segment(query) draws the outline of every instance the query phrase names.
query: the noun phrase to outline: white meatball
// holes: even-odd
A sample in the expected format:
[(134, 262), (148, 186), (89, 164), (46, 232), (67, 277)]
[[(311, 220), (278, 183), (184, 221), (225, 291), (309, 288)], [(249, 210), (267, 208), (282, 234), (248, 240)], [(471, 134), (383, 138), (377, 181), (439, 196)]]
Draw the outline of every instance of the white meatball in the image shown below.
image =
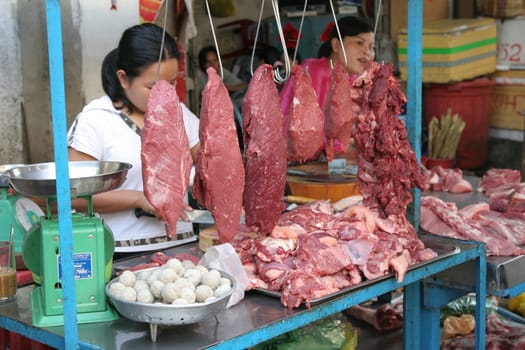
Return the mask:
[(223, 296), (228, 294), (231, 290), (231, 287), (227, 285), (222, 285), (215, 289), (214, 294), (217, 298), (219, 298)]
[(147, 280), (150, 275), (153, 272), (150, 270), (139, 270), (141, 271), (136, 271), (135, 273), (137, 280)]
[(171, 258), (166, 262), (165, 266), (170, 268), (174, 270), (179, 276), (183, 274), (184, 268), (181, 261), (179, 259), (175, 258)]
[(154, 269), (156, 270), (151, 271), (150, 275), (146, 279), (149, 285), (151, 286), (154, 281), (158, 280), (159, 269)]
[(196, 268), (194, 269), (188, 269), (184, 272), (183, 276), (192, 282), (194, 286), (200, 285), (202, 273), (197, 269)]
[(118, 297), (119, 295), (126, 286), (126, 285), (120, 282), (115, 282), (110, 285), (109, 290), (110, 295), (115, 296), (113, 297)]
[(176, 287), (176, 286), (173, 282), (169, 282), (164, 285), (161, 292), (161, 297), (163, 302), (171, 304), (173, 300), (180, 297), (180, 289)]
[(194, 263), (190, 260), (185, 260), (181, 262), (183, 263), (182, 264), (185, 270), (190, 269), (192, 269), (196, 267)]
[(148, 284), (145, 280), (137, 279), (133, 287), (137, 292), (140, 290), (145, 289), (149, 289), (149, 285)]
[(179, 277), (181, 278), (176, 279), (173, 283), (180, 289), (187, 287), (194, 289), (195, 287), (191, 281), (187, 278), (183, 277)]
[(152, 304), (154, 300), (154, 298), (152, 294), (149, 289), (145, 288), (147, 289), (141, 289), (137, 291), (137, 302)]
[(165, 283), (172, 282), (177, 278), (177, 273), (173, 269), (166, 267), (160, 269), (158, 275), (158, 280), (159, 280)]
[(209, 286), (213, 289), (217, 288), (219, 285), (221, 276), (219, 271), (215, 270), (211, 270), (204, 274), (203, 275), (201, 281), (202, 283)]
[(136, 301), (137, 294), (134, 288), (129, 286), (127, 286), (120, 292), (119, 297), (127, 301)]
[(231, 286), (232, 284), (231, 280), (230, 279), (225, 277), (221, 277), (220, 279), (220, 283), (219, 283), (222, 287), (222, 285), (226, 285)]
[(185, 288), (180, 289), (180, 297), (186, 299), (190, 304), (195, 303), (196, 297), (194, 290), (188, 287), (183, 287)]
[(206, 266), (201, 265), (197, 265), (196, 268), (198, 270), (202, 273), (200, 274), (203, 274), (207, 272), (208, 272), (208, 268), (204, 267)]
[(164, 283), (158, 280), (154, 280), (150, 285), (150, 291), (155, 298), (159, 298), (160, 300), (161, 296), (162, 288), (164, 287)]
[(172, 305), (187, 305), (189, 304), (188, 300), (187, 300), (183, 298), (177, 298), (173, 300)]
[(128, 270), (124, 270), (119, 277), (119, 282), (120, 282), (127, 286), (132, 287), (135, 283), (136, 279), (136, 275), (132, 271)]
[(208, 297), (213, 296), (213, 291), (209, 286), (202, 284), (198, 286), (197, 285), (195, 292), (196, 300), (197, 302), (201, 302), (205, 301)]

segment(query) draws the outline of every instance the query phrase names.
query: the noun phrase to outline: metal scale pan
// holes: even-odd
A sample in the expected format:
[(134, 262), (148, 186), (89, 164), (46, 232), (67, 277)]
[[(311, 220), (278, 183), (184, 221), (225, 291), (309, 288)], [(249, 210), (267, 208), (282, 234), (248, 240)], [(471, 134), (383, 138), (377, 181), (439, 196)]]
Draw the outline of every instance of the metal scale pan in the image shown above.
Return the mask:
[[(85, 196), (107, 191), (117, 188), (124, 182), (127, 172), (133, 165), (121, 162), (105, 161), (75, 161), (69, 163), (69, 173), (71, 192), (72, 197)], [(56, 197), (56, 167), (54, 162), (49, 163), (42, 163), (12, 168), (7, 171), (9, 182), (15, 191), (26, 196), (45, 197)]]

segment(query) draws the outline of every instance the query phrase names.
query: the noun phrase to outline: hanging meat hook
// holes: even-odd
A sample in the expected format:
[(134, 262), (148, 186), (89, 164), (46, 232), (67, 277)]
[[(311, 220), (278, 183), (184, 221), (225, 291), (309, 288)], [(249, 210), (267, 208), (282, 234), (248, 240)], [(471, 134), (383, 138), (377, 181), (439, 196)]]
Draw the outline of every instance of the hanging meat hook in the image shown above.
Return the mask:
[(165, 3), (164, 14), (162, 28), (163, 30), (161, 43), (157, 68), (155, 81), (157, 82), (160, 74), (160, 65), (162, 61), (162, 57), (164, 49), (165, 41), (166, 30), (167, 16), (169, 4), (169, 0), (166, 0)]
[[(283, 76), (281, 72), (277, 67), (273, 69), (274, 77), (274, 81), (279, 84), (285, 82), (289, 78), (291, 70), (290, 60), (287, 54), (286, 44), (282, 27), (279, 11), (278, 0), (271, 0), (272, 7), (276, 23), (277, 28), (282, 46), (285, 68)], [(262, 21), (262, 15), (264, 7), (265, 1), (266, 0), (262, 0), (257, 25), (252, 52), (250, 63), (250, 70), (252, 77), (254, 72), (254, 60), (260, 26)]]
[(337, 16), (336, 16), (334, 7), (333, 2), (332, 0), (329, 0), (329, 2), (336, 29), (338, 37), (341, 47), (344, 59), (345, 64), (345, 68), (347, 66), (348, 62), (346, 53), (343, 42), (343, 37), (342, 39), (341, 33), (339, 28)]
[(218, 72), (222, 80), (224, 78), (223, 67), (220, 53), (219, 49), (216, 35), (214, 27), (208, 0), (205, 1), (208, 16), (210, 24), (213, 39), (215, 47), (217, 52), (217, 56), (219, 63), (219, 72)]

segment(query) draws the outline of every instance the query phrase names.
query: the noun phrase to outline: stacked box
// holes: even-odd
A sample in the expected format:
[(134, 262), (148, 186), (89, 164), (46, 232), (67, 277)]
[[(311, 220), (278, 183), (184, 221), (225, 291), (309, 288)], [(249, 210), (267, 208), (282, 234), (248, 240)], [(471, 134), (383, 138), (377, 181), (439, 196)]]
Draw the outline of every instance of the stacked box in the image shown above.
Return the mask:
[(496, 84), (492, 92), (489, 117), (489, 127), (505, 129), (524, 130), (524, 117), (520, 114), (525, 111), (525, 70), (511, 70), (507, 71), (499, 71), (493, 74)]
[[(496, 70), (497, 50), (497, 32), (495, 19), (489, 18), (478, 18), (474, 19), (449, 19), (430, 21), (424, 24), (423, 29), (422, 78), (423, 82), (434, 83), (444, 83), (455, 82), (475, 78), (479, 76), (492, 73)], [(407, 79), (407, 31), (405, 27), (398, 36), (398, 48), (399, 66), (403, 80)]]

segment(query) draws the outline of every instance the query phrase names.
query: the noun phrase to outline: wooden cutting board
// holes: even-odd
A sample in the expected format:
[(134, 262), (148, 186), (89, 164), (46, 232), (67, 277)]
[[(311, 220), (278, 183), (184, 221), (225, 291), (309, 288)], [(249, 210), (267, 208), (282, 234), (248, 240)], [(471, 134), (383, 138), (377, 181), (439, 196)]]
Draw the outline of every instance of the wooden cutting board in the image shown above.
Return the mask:
[[(323, 182), (318, 178), (314, 181), (308, 179), (308, 176), (292, 175), (287, 175), (287, 190), (293, 195), (313, 198), (323, 200), (328, 200), (335, 202), (346, 197), (360, 194), (359, 189), (358, 177), (346, 175), (344, 177), (338, 176), (338, 181), (329, 181)], [(291, 169), (303, 170), (312, 173), (323, 175), (328, 175), (328, 165), (325, 161), (318, 163), (310, 163), (302, 165), (288, 167)]]

